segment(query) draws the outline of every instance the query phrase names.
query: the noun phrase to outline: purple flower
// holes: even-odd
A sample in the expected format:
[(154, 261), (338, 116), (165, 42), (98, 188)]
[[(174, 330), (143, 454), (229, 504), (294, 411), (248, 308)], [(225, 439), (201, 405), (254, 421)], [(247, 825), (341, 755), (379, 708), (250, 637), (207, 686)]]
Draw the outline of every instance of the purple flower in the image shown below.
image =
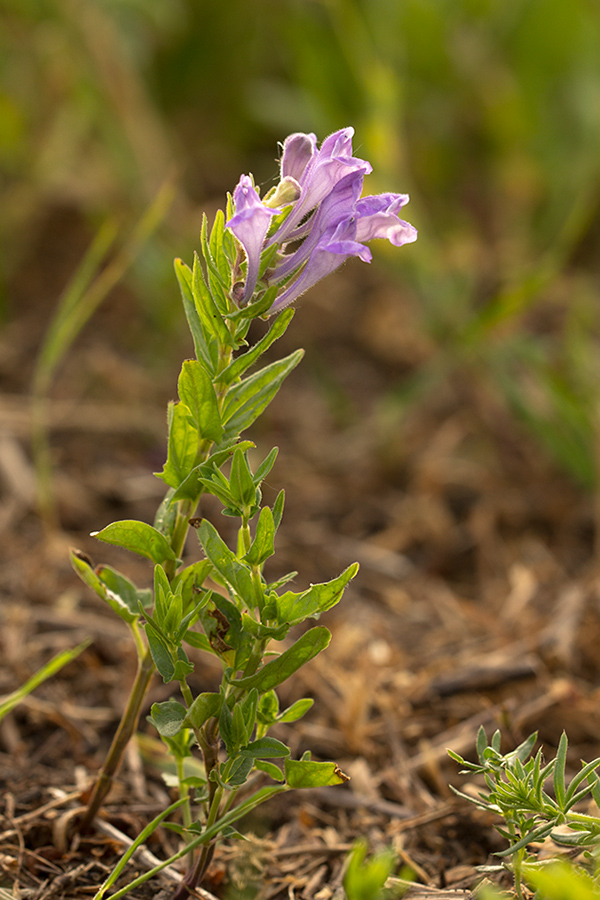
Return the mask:
[(417, 238), (417, 230), (410, 224), (398, 218), (397, 211), (409, 201), (408, 195), (387, 193), (368, 196), (358, 201), (356, 205), (356, 215), (358, 216), (357, 239), (361, 241), (367, 241), (378, 238), (389, 240), (395, 246), (401, 246), (406, 243), (414, 242)]
[(281, 177), (290, 176), (299, 181), (308, 163), (315, 153), (317, 140), (314, 134), (295, 133), (287, 137), (284, 143), (281, 161)]
[(287, 285), (271, 306), (269, 314), (279, 311), (291, 303), (309, 288), (336, 269), (350, 256), (358, 256), (363, 262), (371, 262), (372, 256), (370, 249), (363, 242), (378, 238), (387, 239), (396, 246), (415, 241), (417, 237), (417, 231), (413, 226), (397, 217), (396, 211), (408, 202), (408, 195), (390, 194), (374, 195), (358, 200), (356, 192), (359, 187), (359, 177), (354, 173), (342, 180), (322, 203), (315, 215), (314, 226), (298, 250), (287, 257), (276, 267), (269, 282), (276, 282), (292, 274), (306, 260), (305, 264), (297, 278)]
[(272, 218), (279, 210), (267, 208), (260, 199), (250, 177), (243, 174), (234, 192), (235, 214), (226, 223), (244, 249), (247, 261), (247, 269), (244, 290), (238, 302), (240, 306), (246, 305), (254, 292), (257, 282), (262, 249)]
[[(332, 134), (323, 142), (319, 151), (315, 152), (315, 142), (314, 135), (293, 135), (284, 142), (282, 161), (282, 173), (284, 162), (287, 170), (290, 163), (295, 170), (301, 171), (300, 177), (294, 175), (298, 181), (301, 189), (300, 197), (291, 213), (268, 243), (279, 243), (300, 238), (309, 230), (308, 222), (298, 227), (304, 218), (328, 196), (339, 181), (351, 173), (360, 173), (363, 177), (372, 171), (371, 165), (366, 161), (352, 156), (352, 144), (353, 128), (346, 128)], [(308, 154), (308, 144), (313, 152)], [(283, 174), (293, 174), (287, 171)]]
[(371, 252), (367, 247), (356, 241), (356, 221), (352, 219), (347, 219), (336, 225), (332, 225), (324, 231), (297, 278), (289, 284), (276, 299), (269, 310), (269, 315), (279, 311), (290, 304), (308, 289), (341, 266), (349, 256), (358, 256), (366, 262), (371, 262)]
[[(249, 176), (242, 176), (234, 194), (235, 213), (227, 224), (245, 250), (247, 261), (246, 281), (239, 298), (240, 306), (248, 303), (256, 289), (262, 251), (275, 246), (278, 250), (271, 268), (263, 277), (265, 285), (282, 284), (282, 289), (268, 313), (278, 312), (353, 255), (369, 263), (373, 257), (365, 242), (375, 239), (388, 239), (395, 247), (417, 240), (416, 228), (398, 217), (398, 212), (408, 201), (408, 195), (388, 193), (360, 198), (365, 175), (373, 170), (368, 162), (352, 156), (353, 128), (345, 128), (329, 136), (318, 150), (315, 134), (291, 134), (284, 143), (281, 161), (281, 181), (261, 202)], [(267, 240), (273, 216), (284, 208), (288, 214)], [(293, 243), (293, 251), (286, 252)]]
[(287, 278), (302, 265), (319, 242), (324, 233), (343, 220), (347, 220), (350, 212), (354, 209), (362, 188), (363, 177), (361, 172), (352, 172), (340, 180), (322, 202), (311, 218), (308, 233), (297, 250), (284, 256), (267, 278), (269, 284), (277, 283)]

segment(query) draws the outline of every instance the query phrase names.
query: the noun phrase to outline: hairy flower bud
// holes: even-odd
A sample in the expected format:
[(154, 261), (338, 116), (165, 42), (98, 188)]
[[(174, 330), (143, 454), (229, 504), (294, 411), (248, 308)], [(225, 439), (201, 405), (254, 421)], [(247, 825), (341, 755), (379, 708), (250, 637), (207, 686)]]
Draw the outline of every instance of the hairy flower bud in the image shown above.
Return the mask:
[(265, 197), (263, 203), (269, 208), (279, 208), (287, 206), (297, 201), (301, 194), (301, 188), (298, 182), (294, 177), (287, 175)]

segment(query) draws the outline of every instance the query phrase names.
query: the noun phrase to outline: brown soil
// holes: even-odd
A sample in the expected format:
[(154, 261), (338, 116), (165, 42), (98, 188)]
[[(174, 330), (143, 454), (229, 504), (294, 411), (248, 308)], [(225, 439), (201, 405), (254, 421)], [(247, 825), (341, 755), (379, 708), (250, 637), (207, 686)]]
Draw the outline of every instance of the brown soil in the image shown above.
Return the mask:
[[(490, 819), (452, 796), (447, 784), (465, 786), (445, 748), (472, 755), (477, 730), (501, 728), (508, 748), (536, 729), (549, 757), (563, 729), (569, 734), (571, 764), (597, 756), (600, 615), (593, 501), (547, 461), (542, 450), (514, 422), (480, 372), (456, 367), (415, 405), (407, 405), (401, 393), (411, 375), (432, 370), (436, 352), (421, 330), (410, 297), (358, 263), (304, 299), (280, 353), (305, 345), (308, 355), (251, 435), (263, 456), (276, 443), (281, 453), (266, 490), (267, 500), (285, 486), (288, 502), (271, 575), (298, 569), (297, 586), (329, 579), (356, 558), (362, 569), (341, 603), (322, 620), (334, 633), (330, 648), (280, 691), (285, 703), (308, 693), (316, 702), (311, 714), (297, 726), (280, 729), (296, 756), (310, 748), (316, 758), (334, 759), (351, 778), (346, 786), (286, 796), (243, 825), (249, 840), (219, 848), (200, 897), (242, 898), (249, 883), (259, 886), (262, 900), (339, 898), (342, 866), (353, 840), (364, 835), (374, 851), (391, 844), (419, 883), (415, 896), (465, 897), (478, 880), (476, 870), (504, 846)], [(143, 312), (124, 288), (111, 295), (64, 362), (49, 405), (59, 527), (45, 528), (35, 512), (35, 480), (30, 456), (28, 388), (33, 359), (57, 293), (74, 262), (67, 257), (48, 275), (49, 254), (37, 255), (35, 267), (24, 264), (13, 280), (14, 316), (0, 336), (0, 374), (6, 387), (0, 402), (0, 531), (4, 550), (0, 567), (0, 696), (14, 689), (55, 653), (92, 637), (88, 650), (0, 722), (0, 889), (0, 895), (34, 900), (91, 898), (129, 839), (169, 801), (152, 728), (143, 721), (140, 740), (131, 747), (99, 828), (86, 837), (76, 833), (78, 809), (103, 758), (132, 679), (135, 661), (127, 630), (72, 574), (66, 550), (73, 545), (147, 585), (151, 572), (145, 562), (95, 542), (88, 533), (120, 517), (151, 520), (163, 491), (151, 472), (160, 467), (164, 453), (164, 402), (174, 394), (179, 360), (191, 352), (183, 332), (152, 370), (135, 347), (134, 336), (145, 327)], [(218, 675), (211, 661), (198, 657), (194, 688), (211, 689)], [(160, 859), (177, 844), (174, 834), (158, 830), (147, 849)], [(130, 894), (139, 899), (170, 896), (167, 879)], [(156, 680), (147, 697), (147, 706), (174, 693)], [(201, 510), (227, 529), (215, 506)], [(193, 534), (186, 550), (190, 561), (199, 553)], [(141, 860), (127, 870), (127, 881), (146, 864)], [(71, 223), (60, 221), (65, 238), (73, 238)]]

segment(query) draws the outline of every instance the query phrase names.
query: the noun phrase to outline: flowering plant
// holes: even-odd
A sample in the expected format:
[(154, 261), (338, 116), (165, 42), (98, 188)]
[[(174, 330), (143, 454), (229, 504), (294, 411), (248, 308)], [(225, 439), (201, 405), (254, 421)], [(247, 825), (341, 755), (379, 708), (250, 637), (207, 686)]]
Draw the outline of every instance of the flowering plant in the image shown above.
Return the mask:
[[(219, 211), (210, 232), (204, 216), (201, 234), (202, 261), (197, 255), (191, 269), (178, 259), (175, 266), (196, 358), (184, 361), (178, 381), (179, 400), (169, 404), (167, 461), (158, 476), (168, 487), (153, 524), (131, 520), (115, 522), (95, 533), (96, 539), (146, 556), (154, 565), (153, 591), (135, 586), (126, 576), (106, 565), (94, 566), (86, 555), (74, 550), (71, 560), (78, 574), (130, 627), (138, 654), (138, 671), (124, 714), (92, 793), (81, 828), (89, 827), (105, 798), (127, 742), (135, 731), (148, 685), (156, 670), (165, 683), (178, 683), (180, 695), (152, 705), (150, 718), (176, 763), (179, 799), (142, 833), (95, 896), (99, 900), (114, 883), (140, 841), (175, 809), (181, 808), (181, 821), (171, 824), (184, 838), (181, 851), (112, 895), (115, 899), (178, 859), (188, 855), (189, 869), (173, 898), (183, 900), (202, 879), (219, 838), (236, 834), (233, 824), (253, 808), (278, 793), (294, 788), (339, 784), (347, 779), (334, 762), (290, 759), (290, 749), (268, 732), (279, 722), (295, 722), (309, 711), (313, 701), (305, 697), (281, 712), (275, 689), (327, 646), (332, 635), (324, 626), (311, 626), (275, 656), (272, 646), (287, 639), (290, 629), (334, 607), (358, 569), (357, 563), (329, 582), (296, 592), (286, 587), (296, 572), (270, 583), (264, 572), (282, 516), (285, 493), (279, 493), (272, 507), (262, 504), (261, 485), (276, 461), (277, 448), (257, 463), (251, 453), (256, 445), (240, 437), (262, 413), (303, 355), (301, 350), (247, 374), (265, 352), (286, 330), (294, 314), (287, 306), (352, 255), (370, 262), (369, 240), (382, 237), (397, 246), (416, 240), (416, 230), (396, 215), (409, 198), (401, 193), (360, 197), (369, 162), (353, 157), (351, 127), (329, 136), (319, 148), (313, 134), (293, 134), (284, 141), (279, 184), (262, 199), (250, 176), (242, 176), (224, 213)], [(193, 693), (188, 680), (194, 669), (187, 652), (190, 647), (213, 654), (223, 666), (220, 690)], [(229, 547), (213, 523), (196, 515), (197, 504), (205, 493), (219, 498), (225, 515), (238, 520), (236, 547)], [(252, 319), (278, 314), (263, 337), (250, 347), (246, 339)], [(189, 526), (196, 530), (203, 558), (189, 563), (182, 558)], [(191, 776), (185, 765), (197, 747), (201, 751), (204, 773)]]

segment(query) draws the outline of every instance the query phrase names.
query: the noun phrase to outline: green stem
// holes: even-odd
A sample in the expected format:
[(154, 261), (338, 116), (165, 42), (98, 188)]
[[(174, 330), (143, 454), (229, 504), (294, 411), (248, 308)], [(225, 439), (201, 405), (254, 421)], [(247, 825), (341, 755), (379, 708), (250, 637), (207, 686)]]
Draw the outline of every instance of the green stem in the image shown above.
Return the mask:
[(81, 830), (86, 831), (90, 826), (109, 791), (126, 746), (136, 730), (143, 701), (155, 667), (149, 649), (146, 649), (143, 656), (139, 659), (137, 671), (125, 711), (114, 736), (103, 766), (97, 780), (81, 824)]

